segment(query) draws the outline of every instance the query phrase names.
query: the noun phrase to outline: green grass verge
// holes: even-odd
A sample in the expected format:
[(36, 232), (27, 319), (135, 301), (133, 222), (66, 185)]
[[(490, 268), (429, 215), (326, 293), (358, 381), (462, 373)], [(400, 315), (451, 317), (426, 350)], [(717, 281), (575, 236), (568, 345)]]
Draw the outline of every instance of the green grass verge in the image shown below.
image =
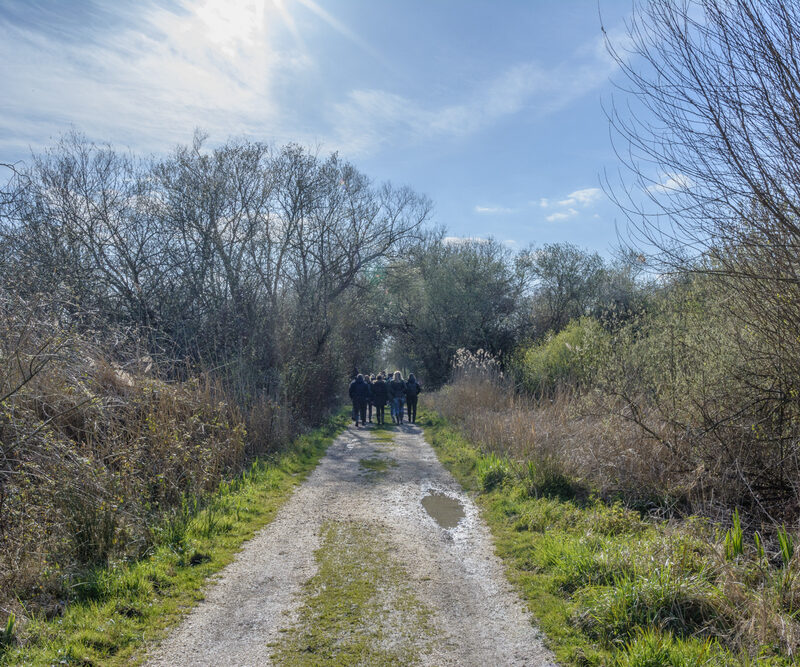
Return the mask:
[(747, 563), (728, 563), (714, 557), (712, 527), (698, 519), (681, 523), (652, 521), (619, 504), (608, 504), (581, 492), (569, 497), (569, 480), (551, 478), (531, 464), (523, 465), (483, 451), (468, 441), (442, 418), (427, 412), (418, 420), (440, 459), (467, 491), (474, 493), (482, 515), (492, 531), (497, 553), (503, 560), (508, 577), (528, 605), (558, 661), (563, 665), (644, 667), (696, 665), (793, 664), (781, 643), (780, 631), (765, 639), (756, 654), (730, 650), (742, 626), (738, 606), (723, 593), (732, 573), (738, 581), (756, 575)]
[(392, 467), (395, 467), (399, 464), (393, 459), (376, 456), (368, 458), (363, 458), (358, 461), (361, 469), (370, 474), (377, 475), (385, 473)]
[(303, 602), (296, 621), (275, 645), (274, 664), (288, 667), (305, 666), (369, 665), (374, 667), (419, 664), (432, 639), (431, 611), (414, 595), (411, 575), (393, 559), (385, 531), (380, 526), (354, 522), (330, 522), (322, 527), (322, 546), (314, 553), (319, 566), (317, 574), (304, 585)]
[(80, 584), (76, 600), (67, 606), (62, 616), (52, 620), (34, 619), (21, 631), (21, 646), (9, 646), (0, 657), (0, 665), (46, 665), (57, 664), (104, 665), (138, 664), (144, 659), (144, 651), (149, 644), (162, 638), (203, 597), (202, 588), (208, 577), (230, 563), (242, 544), (273, 519), (279, 508), (290, 496), (293, 490), (315, 467), (332, 441), (346, 427), (347, 419), (342, 416), (330, 421), (326, 426), (299, 438), (283, 453), (256, 462), (238, 478), (221, 485), (217, 493), (199, 511), (196, 505), (187, 503), (169, 522), (158, 528), (160, 545), (145, 559), (96, 570), (88, 574)]
[(392, 441), (394, 437), (394, 434), (400, 431), (399, 426), (390, 422), (382, 424), (373, 423), (365, 429), (370, 433), (373, 439), (388, 441)]

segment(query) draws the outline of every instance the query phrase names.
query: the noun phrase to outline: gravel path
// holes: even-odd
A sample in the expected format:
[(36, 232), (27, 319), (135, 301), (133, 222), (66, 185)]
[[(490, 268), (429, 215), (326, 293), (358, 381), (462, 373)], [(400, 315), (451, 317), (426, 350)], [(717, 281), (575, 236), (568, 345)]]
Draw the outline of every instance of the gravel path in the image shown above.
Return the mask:
[[(332, 444), (322, 462), (287, 502), (273, 521), (246, 544), (233, 563), (224, 569), (208, 589), (205, 599), (151, 656), (149, 665), (268, 665), (283, 631), (296, 619), (303, 583), (315, 575), (318, 567), (313, 553), (320, 546), (320, 529), (324, 522), (345, 521), (373, 525), (391, 542), (391, 554), (412, 575), (414, 595), (432, 610), (437, 635), (431, 643), (435, 647), (421, 657), (424, 665), (554, 665), (526, 610), (503, 575), (501, 563), (494, 554), (489, 531), (479, 517), (476, 507), (442, 466), (417, 426), (405, 425), (395, 432), (393, 444), (375, 441), (370, 430), (350, 428)], [(420, 500), (433, 490), (461, 500), (466, 515), (455, 528), (443, 530), (425, 510)], [(397, 462), (384, 473), (370, 473), (359, 464), (360, 460), (378, 457)]]

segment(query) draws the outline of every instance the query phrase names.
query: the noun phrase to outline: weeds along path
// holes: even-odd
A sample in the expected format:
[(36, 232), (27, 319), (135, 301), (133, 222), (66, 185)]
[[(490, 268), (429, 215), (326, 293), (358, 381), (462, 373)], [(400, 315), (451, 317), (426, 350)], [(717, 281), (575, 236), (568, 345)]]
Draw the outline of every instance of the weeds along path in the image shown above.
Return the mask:
[[(149, 665), (408, 665), (550, 665), (552, 660), (526, 610), (506, 580), (478, 510), (438, 460), (417, 426), (405, 425), (394, 431), (350, 428), (333, 443), (324, 459), (271, 523), (256, 536), (210, 586), (205, 599), (152, 655)], [(421, 500), (435, 491), (461, 501), (465, 515), (454, 528), (444, 529), (426, 512)]]

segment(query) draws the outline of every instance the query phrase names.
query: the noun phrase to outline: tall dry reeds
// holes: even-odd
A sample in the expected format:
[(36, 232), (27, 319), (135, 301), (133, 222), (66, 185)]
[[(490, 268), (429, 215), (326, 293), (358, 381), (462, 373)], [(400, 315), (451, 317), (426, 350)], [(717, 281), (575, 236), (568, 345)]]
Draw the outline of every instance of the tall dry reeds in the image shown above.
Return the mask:
[(678, 505), (686, 509), (698, 488), (697, 471), (686, 468), (678, 457), (657, 439), (649, 436), (635, 423), (616, 412), (598, 409), (595, 397), (563, 387), (548, 397), (537, 399), (517, 391), (510, 379), (503, 376), (497, 363), (461, 350), (455, 365), (453, 382), (439, 391), (426, 397), (427, 403), (451, 421), (468, 439), (489, 451), (522, 463), (532, 463), (549, 475), (571, 479), (578, 485), (607, 497), (622, 497), (631, 505), (657, 511), (670, 511)]
[[(514, 536), (528, 530), (532, 538), (515, 542), (509, 566), (551, 574), (560, 592), (571, 599), (572, 622), (594, 641), (632, 655), (648, 655), (648, 646), (662, 640), (672, 645), (672, 655), (694, 655), (691, 644), (697, 636), (714, 643), (720, 662), (706, 654), (703, 664), (768, 664), (794, 664), (800, 644), (800, 553), (791, 528), (758, 524), (755, 517), (734, 512), (731, 496), (711, 470), (686, 467), (686, 453), (663, 444), (674, 441), (670, 422), (658, 422), (658, 411), (642, 415), (664, 431), (648, 434), (637, 422), (624, 416), (625, 405), (608, 405), (609, 398), (562, 388), (549, 398), (537, 399), (516, 392), (513, 383), (485, 361), (463, 351), (451, 385), (424, 397), (428, 405), (449, 420), (445, 433), (452, 427), (482, 451), (477, 456), (466, 453), (444, 435), (441, 446), (455, 448), (448, 455), (473, 464), (464, 468), (482, 491), (489, 492), (503, 485), (503, 491), (486, 501), (513, 527)], [(694, 657), (679, 661), (663, 656), (658, 664), (700, 664)], [(670, 520), (646, 521), (629, 507)], [(722, 520), (717, 524), (704, 517), (684, 516), (693, 511)], [(656, 664), (632, 659), (618, 664)], [(588, 492), (614, 502), (597, 502)]]
[[(46, 300), (32, 304), (5, 293), (0, 296), (0, 610), (10, 611), (23, 599), (28, 611), (57, 611), (63, 600), (70, 598), (75, 579), (88, 569), (107, 562), (142, 555), (156, 539), (156, 528), (188, 497), (201, 497), (244, 466), (247, 454), (244, 418), (212, 380), (196, 378), (176, 383), (160, 380), (153, 360), (113, 358), (104, 346), (59, 324), (57, 304)], [(256, 441), (250, 448), (266, 451), (270, 444)]]

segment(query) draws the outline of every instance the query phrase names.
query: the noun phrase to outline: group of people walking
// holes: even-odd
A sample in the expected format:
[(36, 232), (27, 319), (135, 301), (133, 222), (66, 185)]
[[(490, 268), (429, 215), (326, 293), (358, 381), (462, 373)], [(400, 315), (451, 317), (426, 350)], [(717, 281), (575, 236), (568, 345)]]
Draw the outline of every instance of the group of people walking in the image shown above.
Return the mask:
[(375, 408), (376, 424), (385, 424), (385, 408), (388, 403), (390, 407), (390, 412), (393, 423), (402, 424), (404, 420), (404, 408), (407, 408), (408, 422), (415, 423), (418, 398), (422, 388), (413, 374), (409, 374), (408, 379), (404, 381), (400, 371), (395, 371), (391, 379), (387, 381), (388, 374), (384, 371), (376, 376), (358, 373), (349, 386), (349, 393), (353, 406), (353, 419), (357, 428), (372, 422), (373, 407)]

